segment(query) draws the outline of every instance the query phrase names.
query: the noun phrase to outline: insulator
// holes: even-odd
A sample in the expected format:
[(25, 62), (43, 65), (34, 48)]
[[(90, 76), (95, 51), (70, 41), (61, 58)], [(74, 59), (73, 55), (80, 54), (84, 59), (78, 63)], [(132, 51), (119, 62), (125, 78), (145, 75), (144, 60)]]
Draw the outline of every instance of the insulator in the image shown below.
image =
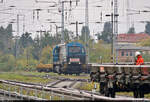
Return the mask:
[(35, 13), (33, 9), (33, 21), (35, 18)]
[(37, 20), (39, 20), (39, 11), (37, 11)]
[(76, 0), (76, 6), (78, 6), (78, 0)]
[(102, 23), (102, 11), (101, 13), (101, 19), (100, 17)]
[(70, 0), (70, 7), (72, 7), (72, 1)]
[(67, 12), (65, 12), (65, 20), (67, 20)]

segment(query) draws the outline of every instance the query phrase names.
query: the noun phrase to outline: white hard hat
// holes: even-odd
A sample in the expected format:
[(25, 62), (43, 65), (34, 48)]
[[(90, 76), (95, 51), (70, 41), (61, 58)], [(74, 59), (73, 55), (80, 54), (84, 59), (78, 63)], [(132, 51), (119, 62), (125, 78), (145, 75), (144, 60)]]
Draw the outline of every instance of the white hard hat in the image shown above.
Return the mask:
[(135, 56), (141, 55), (141, 54), (138, 50), (136, 53), (135, 51)]

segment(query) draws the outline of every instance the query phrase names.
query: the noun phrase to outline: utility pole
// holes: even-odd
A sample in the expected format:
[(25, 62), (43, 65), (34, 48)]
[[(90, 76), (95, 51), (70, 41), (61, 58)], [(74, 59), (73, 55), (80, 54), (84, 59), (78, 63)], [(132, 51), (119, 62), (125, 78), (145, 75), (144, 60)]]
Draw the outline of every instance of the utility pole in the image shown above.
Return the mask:
[(56, 37), (58, 37), (58, 27), (55, 23), (56, 29)]
[(76, 7), (78, 4), (79, 0), (74, 0), (76, 1), (70, 0), (72, 1), (62, 1), (61, 4), (62, 8), (61, 9), (61, 34), (62, 32), (61, 37), (61, 43), (62, 43), (66, 42), (64, 40), (64, 3), (68, 2), (68, 4), (69, 2), (71, 7), (72, 3), (72, 2), (76, 2)]
[(0, 3), (3, 3), (3, 0), (1, 0)]
[(61, 26), (61, 34), (62, 32), (61, 37), (61, 43), (64, 43), (64, 1), (62, 1), (62, 9), (61, 14), (62, 12), (61, 21), (62, 19)]
[(114, 13), (113, 8), (114, 4), (113, 0), (111, 2), (111, 7), (112, 11), (111, 16), (112, 30), (112, 36), (111, 49), (111, 60), (113, 63), (114, 65)]
[(126, 2), (127, 7), (126, 11), (127, 21), (127, 33), (130, 27), (130, 17), (128, 13), (128, 11), (130, 8), (130, 0), (127, 0), (127, 4)]
[(81, 22), (75, 21), (77, 22), (72, 22), (70, 23), (71, 25), (74, 24), (76, 25), (76, 35), (77, 41), (79, 39), (78, 28), (78, 27), (79, 24), (83, 24), (83, 22)]
[(17, 35), (15, 37), (15, 68), (17, 68), (17, 60), (18, 48), (18, 43), (19, 31), (19, 14), (17, 14)]
[[(116, 50), (116, 46), (119, 44), (117, 44), (118, 30), (118, 16), (114, 16), (114, 47), (116, 54), (116, 63), (118, 63), (118, 51)], [(118, 0), (114, 0), (114, 15), (118, 15)]]
[[(113, 1), (113, 0), (111, 2), (112, 10), (112, 11), (111, 15), (105, 15), (107, 16), (111, 16), (112, 29), (112, 33), (111, 40), (112, 38), (111, 45), (111, 61), (114, 65), (115, 61), (114, 54), (115, 42), (116, 36), (118, 32), (118, 15), (119, 17), (118, 12), (117, 0), (114, 0), (114, 2)], [(113, 12), (113, 8), (114, 6), (114, 10)], [(114, 4), (112, 4), (115, 3), (115, 7)], [(115, 21), (115, 22), (114, 23), (114, 21)]]
[(17, 29), (16, 42), (16, 55), (15, 56), (17, 60), (18, 48), (18, 43), (19, 31), (19, 14), (17, 14)]
[[(87, 45), (89, 45), (89, 39), (86, 38), (89, 38), (88, 32), (87, 29), (89, 29), (88, 0), (86, 0), (86, 2), (85, 2), (86, 4), (85, 3), (86, 7), (85, 7), (85, 26), (86, 28), (85, 28), (85, 48), (87, 52), (87, 61), (89, 63), (89, 47)], [(88, 37), (87, 36), (88, 35)], [(88, 40), (88, 41), (87, 40)], [(88, 42), (88, 43), (87, 42)], [(88, 47), (88, 48), (87, 47)]]
[(89, 27), (89, 21), (88, 8), (88, 0), (86, 0), (86, 4), (85, 13), (85, 26)]
[(25, 34), (25, 15), (23, 15), (23, 34)]
[(17, 14), (17, 34), (19, 37), (19, 14)]
[(79, 39), (78, 36), (78, 21), (76, 21), (76, 33), (77, 41)]
[(113, 19), (114, 15), (115, 14), (111, 13), (111, 17), (112, 29), (112, 36), (111, 49), (111, 60), (114, 64), (114, 32), (113, 34), (114, 30), (113, 27), (114, 29), (114, 25), (113, 21), (114, 23)]

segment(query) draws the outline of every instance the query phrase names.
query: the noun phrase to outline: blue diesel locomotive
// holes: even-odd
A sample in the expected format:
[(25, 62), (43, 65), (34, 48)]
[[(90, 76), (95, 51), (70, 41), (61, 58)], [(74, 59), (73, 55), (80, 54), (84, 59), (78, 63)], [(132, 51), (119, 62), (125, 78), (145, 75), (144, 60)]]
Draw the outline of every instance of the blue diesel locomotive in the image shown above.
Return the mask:
[(60, 44), (56, 46), (55, 47), (53, 50), (53, 71), (60, 74), (62, 73), (67, 74), (78, 74), (78, 75), (86, 70), (86, 53), (85, 49), (83, 45), (77, 42), (72, 42), (70, 43), (64, 44)]

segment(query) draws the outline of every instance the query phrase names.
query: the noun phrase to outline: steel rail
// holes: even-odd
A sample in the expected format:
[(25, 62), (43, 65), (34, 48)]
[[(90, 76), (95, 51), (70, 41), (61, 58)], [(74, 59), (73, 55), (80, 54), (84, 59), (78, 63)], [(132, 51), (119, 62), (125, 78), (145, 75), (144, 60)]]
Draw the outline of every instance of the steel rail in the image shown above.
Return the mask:
[(9, 84), (19, 86), (30, 88), (35, 89), (47, 91), (51, 91), (55, 93), (62, 94), (69, 96), (75, 97), (79, 99), (79, 98), (86, 99), (91, 100), (89, 99), (99, 100), (107, 102), (126, 102), (141, 101), (150, 101), (149, 99), (142, 98), (138, 99), (140, 98), (112, 98), (98, 95), (94, 94), (91, 94), (81, 90), (73, 90), (62, 88), (52, 88), (43, 86), (33, 85), (22, 84), (20, 83), (11, 82), (4, 80), (0, 80), (1, 83)]
[[(46, 100), (44, 99), (31, 96), (23, 95), (16, 92), (12, 92), (0, 89), (0, 94), (3, 95), (5, 94), (6, 96), (15, 98), (19, 99), (28, 100)], [(17, 96), (17, 97), (16, 98), (16, 96)]]

